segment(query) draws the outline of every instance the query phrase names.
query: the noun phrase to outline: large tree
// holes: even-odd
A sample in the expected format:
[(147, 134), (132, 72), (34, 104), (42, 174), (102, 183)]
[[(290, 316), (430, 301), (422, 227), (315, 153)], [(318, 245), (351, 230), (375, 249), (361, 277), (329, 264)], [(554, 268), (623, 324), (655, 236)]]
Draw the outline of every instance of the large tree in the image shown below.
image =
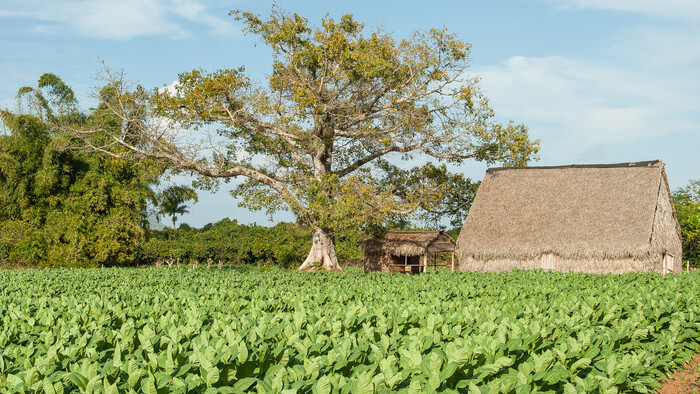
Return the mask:
[[(81, 113), (71, 88), (55, 75), (47, 73), (40, 76), (37, 87), (23, 87), (17, 96), (22, 104), (19, 112), (0, 110), (0, 120), (10, 133), (0, 136), (0, 262), (18, 265), (71, 266), (125, 265), (133, 262), (140, 242), (143, 238), (146, 204), (151, 195), (149, 186), (159, 174), (151, 172), (157, 167), (132, 164), (106, 156), (78, 150), (81, 140), (75, 140), (56, 125), (75, 127), (90, 124), (107, 129), (120, 122), (102, 112), (102, 105), (89, 114)], [(105, 141), (104, 135), (92, 134), (91, 139)]]
[[(311, 25), (306, 18), (274, 8), (268, 18), (242, 11), (231, 11), (248, 33), (257, 36), (273, 53), (272, 71), (265, 84), (256, 84), (247, 77), (242, 67), (208, 72), (199, 70), (183, 73), (171, 88), (160, 88), (150, 92), (140, 87), (129, 89), (119, 75), (107, 73), (118, 95), (109, 108), (122, 119), (123, 128), (111, 136), (127, 153), (113, 155), (158, 158), (175, 170), (199, 174), (208, 187), (220, 179), (245, 178), (233, 192), (248, 208), (268, 210), (290, 209), (313, 230), (313, 246), (299, 270), (341, 270), (335, 252), (335, 234), (368, 223), (380, 223), (391, 215), (404, 214), (439, 203), (446, 187), (428, 176), (409, 190), (391, 182), (391, 168), (422, 165), (427, 157), (456, 164), (468, 159), (524, 166), (538, 152), (539, 142), (530, 140), (525, 126), (511, 122), (505, 125), (494, 122), (494, 114), (478, 85), (478, 79), (468, 74), (470, 46), (443, 28), (415, 32), (410, 38), (397, 40), (379, 28), (369, 32), (349, 14), (336, 21), (327, 15), (319, 27)], [(104, 130), (82, 130), (84, 136)]]

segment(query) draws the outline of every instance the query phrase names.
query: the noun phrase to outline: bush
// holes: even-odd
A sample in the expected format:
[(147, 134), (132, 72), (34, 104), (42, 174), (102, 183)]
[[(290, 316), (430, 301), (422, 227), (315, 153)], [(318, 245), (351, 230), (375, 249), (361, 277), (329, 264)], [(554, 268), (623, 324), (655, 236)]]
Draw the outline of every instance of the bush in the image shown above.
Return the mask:
[[(286, 268), (295, 268), (301, 264), (307, 256), (311, 247), (311, 229), (305, 226), (291, 223), (280, 223), (272, 227), (238, 224), (236, 220), (225, 219), (213, 224), (208, 224), (201, 229), (197, 229), (182, 225), (178, 230), (167, 229), (152, 232), (151, 237), (142, 244), (142, 253), (141, 264), (152, 264), (158, 261), (176, 260), (187, 261), (191, 259), (202, 262), (210, 259), (217, 263), (221, 261), (227, 264), (243, 265), (276, 266)], [(351, 266), (362, 261), (363, 256), (359, 246), (365, 236), (360, 233), (337, 236), (336, 251), (341, 264)]]

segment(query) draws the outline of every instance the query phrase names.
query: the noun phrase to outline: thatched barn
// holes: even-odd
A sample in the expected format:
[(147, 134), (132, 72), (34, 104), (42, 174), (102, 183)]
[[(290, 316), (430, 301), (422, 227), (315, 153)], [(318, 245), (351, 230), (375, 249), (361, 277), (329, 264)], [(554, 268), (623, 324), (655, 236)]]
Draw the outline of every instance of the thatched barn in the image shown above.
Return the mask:
[(654, 272), (681, 272), (681, 237), (663, 163), (658, 161), (603, 165), (574, 165), (553, 167), (495, 168), (488, 170), (475, 198), (457, 242), (459, 269), (473, 271), (506, 271), (516, 268), (597, 273)]
[[(376, 271), (396, 273), (409, 273), (416, 274), (428, 271), (429, 267), (436, 270), (438, 266), (444, 266), (448, 264), (454, 271), (454, 260), (455, 240), (443, 231), (391, 231), (384, 234), (381, 238), (371, 237), (365, 240), (360, 247), (364, 254), (364, 268), (366, 273)], [(443, 254), (449, 253), (448, 257)]]

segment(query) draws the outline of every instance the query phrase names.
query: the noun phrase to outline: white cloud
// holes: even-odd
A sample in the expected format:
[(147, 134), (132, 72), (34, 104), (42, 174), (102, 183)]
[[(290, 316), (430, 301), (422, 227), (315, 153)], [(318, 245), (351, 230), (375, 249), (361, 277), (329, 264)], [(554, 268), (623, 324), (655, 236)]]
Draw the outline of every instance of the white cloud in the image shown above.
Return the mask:
[(613, 10), (618, 11), (638, 13), (659, 17), (684, 20), (696, 20), (700, 19), (700, 1), (694, 0), (593, 0), (547, 0), (551, 3), (583, 9)]
[(587, 161), (597, 161), (606, 150), (600, 148), (610, 144), (622, 144), (677, 132), (700, 131), (700, 120), (696, 112), (700, 105), (700, 95), (697, 82), (688, 82), (685, 77), (690, 77), (690, 72), (684, 71), (677, 74), (664, 75), (656, 72), (595, 64), (593, 62), (554, 56), (540, 58), (526, 57), (512, 57), (505, 64), (477, 69), (476, 73), (482, 77), (482, 85), (497, 113), (502, 113), (529, 126), (534, 137), (543, 139), (543, 157), (558, 162), (570, 162), (572, 157)]
[[(43, 22), (34, 27), (34, 31), (66, 29), (72, 30), (81, 35), (97, 38), (125, 40), (140, 36), (164, 36), (174, 38), (183, 38), (192, 35), (191, 27), (187, 22), (208, 27), (213, 34), (226, 35), (233, 35), (237, 33), (231, 21), (209, 13), (206, 7), (196, 0), (78, 0), (64, 1), (42, 0), (10, 0), (0, 5), (0, 18), (26, 18)], [(55, 26), (47, 26), (45, 22), (52, 22)]]
[(512, 57), (502, 64), (475, 71), (483, 77), (483, 85), (497, 113), (503, 113), (530, 126), (531, 133), (542, 140), (543, 147), (542, 156), (565, 162), (562, 156), (578, 157), (586, 161), (596, 161), (606, 154), (619, 155), (622, 146), (681, 133), (699, 134), (700, 130), (700, 79), (696, 77), (700, 64), (700, 0), (542, 0), (552, 5), (569, 9), (625, 12), (645, 16), (629, 27), (621, 27), (617, 35), (611, 36), (599, 50), (599, 57), (584, 59), (560, 56), (530, 57)]
[(167, 85), (165, 85), (160, 88), (158, 88), (159, 92), (163, 93), (166, 92), (171, 93), (169, 94), (174, 95), (177, 93), (177, 89), (181, 84), (178, 79), (173, 81), (173, 82)]
[(621, 57), (635, 60), (641, 67), (652, 67), (668, 73), (674, 73), (694, 65), (700, 65), (700, 24), (694, 24), (680, 25), (674, 24), (669, 26), (649, 25), (638, 25), (625, 31), (622, 36), (612, 49)]

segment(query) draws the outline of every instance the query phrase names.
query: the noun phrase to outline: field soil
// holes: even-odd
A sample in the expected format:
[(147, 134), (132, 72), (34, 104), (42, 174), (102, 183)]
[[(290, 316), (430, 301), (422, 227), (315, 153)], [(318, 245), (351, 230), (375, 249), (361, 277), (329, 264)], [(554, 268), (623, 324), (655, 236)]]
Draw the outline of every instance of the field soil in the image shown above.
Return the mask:
[(693, 356), (691, 360), (686, 364), (682, 370), (672, 373), (668, 379), (660, 382), (663, 385), (657, 389), (657, 393), (666, 394), (695, 393), (700, 393), (700, 353)]

